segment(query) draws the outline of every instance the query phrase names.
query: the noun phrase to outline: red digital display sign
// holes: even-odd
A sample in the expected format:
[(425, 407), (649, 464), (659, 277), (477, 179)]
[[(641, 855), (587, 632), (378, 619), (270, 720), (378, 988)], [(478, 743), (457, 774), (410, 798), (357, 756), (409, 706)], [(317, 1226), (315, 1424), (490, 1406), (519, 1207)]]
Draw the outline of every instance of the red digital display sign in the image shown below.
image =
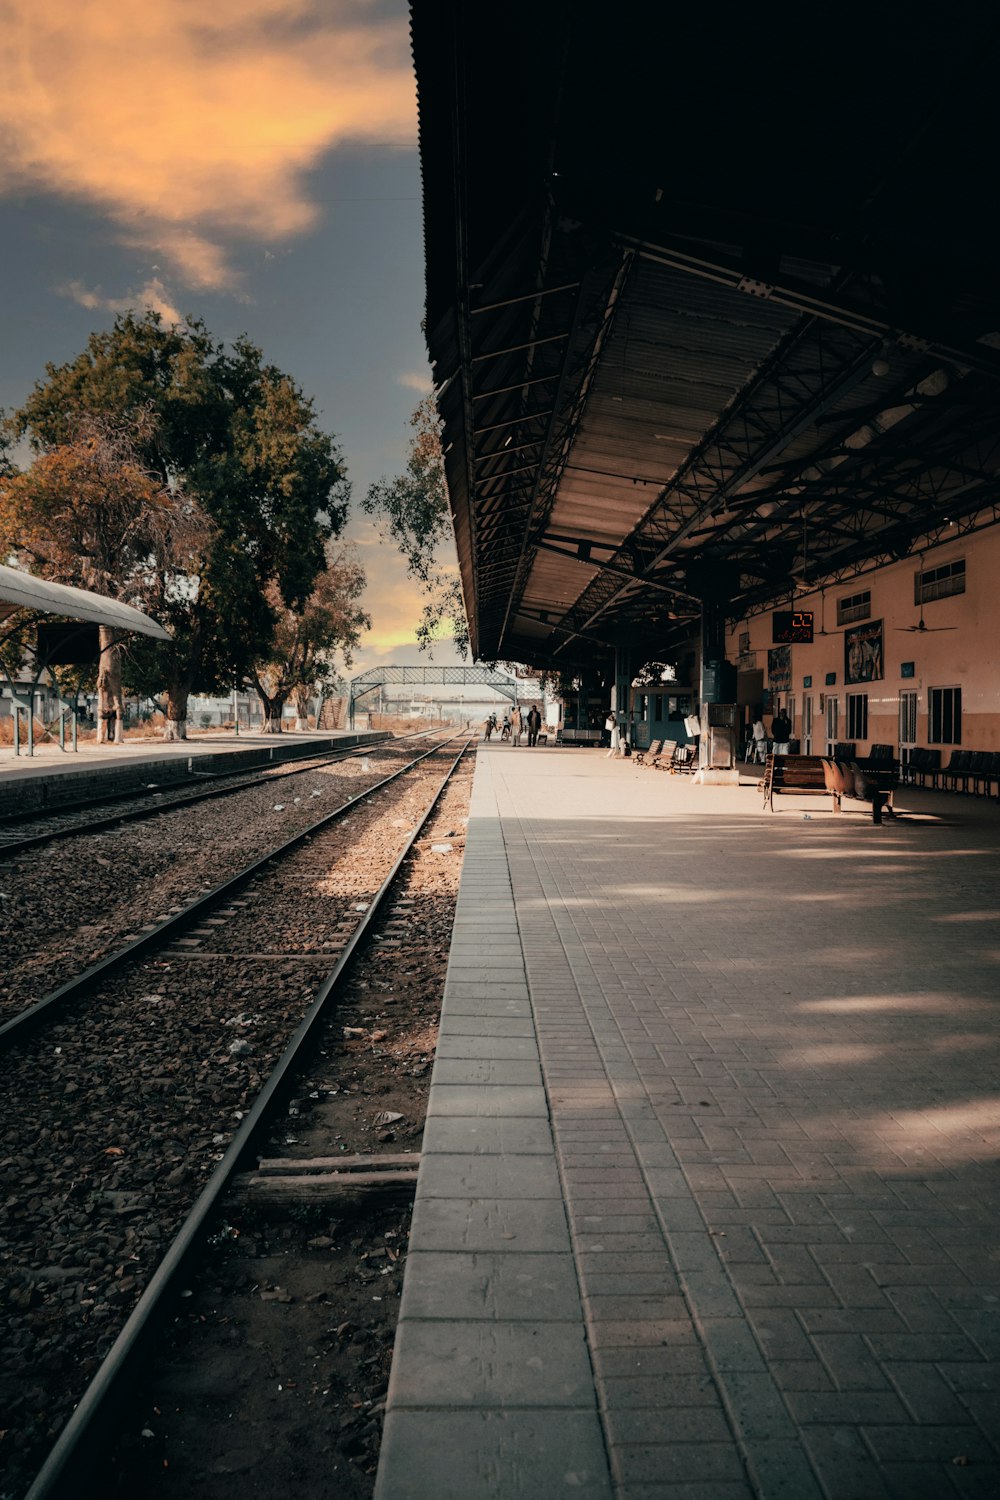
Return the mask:
[(772, 640), (773, 644), (812, 643), (814, 639), (814, 611), (775, 611), (772, 618)]

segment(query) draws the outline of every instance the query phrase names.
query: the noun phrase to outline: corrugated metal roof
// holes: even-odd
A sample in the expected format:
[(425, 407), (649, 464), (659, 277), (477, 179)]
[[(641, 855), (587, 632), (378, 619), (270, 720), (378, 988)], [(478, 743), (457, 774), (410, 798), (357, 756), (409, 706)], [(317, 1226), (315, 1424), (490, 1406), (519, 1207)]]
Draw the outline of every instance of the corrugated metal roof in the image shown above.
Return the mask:
[[(584, 657), (621, 628), (650, 645), (690, 618), (693, 566), (738, 567), (733, 610), (787, 594), (805, 543), (812, 568), (837, 570), (880, 554), (902, 555), (921, 529), (985, 503), (1000, 459), (995, 373), (979, 337), (1000, 327), (993, 233), (976, 205), (954, 216), (956, 186), (974, 190), (961, 133), (996, 134), (992, 114), (959, 70), (963, 59), (987, 76), (995, 31), (985, 14), (900, 29), (867, 7), (862, 50), (850, 43), (846, 22), (801, 76), (791, 35), (757, 25), (718, 28), (709, 13), (633, 14), (624, 26), (595, 23), (586, 6), (540, 8), (512, 0), (499, 12), (447, 1), (413, 3), (428, 263), (428, 336), (445, 426), (447, 474), (474, 646), (481, 656), (544, 658), (558, 652)], [(935, 128), (928, 130), (919, 93), (886, 91), (887, 62), (935, 86)], [(694, 46), (708, 71), (662, 67)]]

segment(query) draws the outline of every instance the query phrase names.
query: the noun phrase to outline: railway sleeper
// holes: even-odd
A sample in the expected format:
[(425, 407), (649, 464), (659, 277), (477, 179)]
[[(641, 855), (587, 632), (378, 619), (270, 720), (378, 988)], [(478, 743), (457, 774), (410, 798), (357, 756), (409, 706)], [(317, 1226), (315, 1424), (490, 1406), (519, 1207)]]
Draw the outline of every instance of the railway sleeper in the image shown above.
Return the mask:
[(416, 1153), (293, 1159), (274, 1159), (261, 1161), (255, 1173), (242, 1174), (233, 1179), (232, 1196), (252, 1204), (281, 1206), (341, 1201), (346, 1197), (376, 1193), (410, 1193), (415, 1191), (420, 1158)]

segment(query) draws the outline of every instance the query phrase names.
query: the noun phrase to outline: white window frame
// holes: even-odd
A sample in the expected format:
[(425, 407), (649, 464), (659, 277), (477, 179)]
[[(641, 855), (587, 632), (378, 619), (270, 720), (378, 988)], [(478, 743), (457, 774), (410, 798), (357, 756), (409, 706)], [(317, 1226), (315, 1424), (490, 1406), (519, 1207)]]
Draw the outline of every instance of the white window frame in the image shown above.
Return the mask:
[(837, 622), (838, 626), (870, 618), (872, 613), (871, 600), (871, 589), (844, 596), (837, 600)]
[(929, 568), (922, 569), (915, 574), (914, 587), (914, 604), (921, 605), (941, 598), (964, 594), (966, 590), (966, 562), (964, 556)]

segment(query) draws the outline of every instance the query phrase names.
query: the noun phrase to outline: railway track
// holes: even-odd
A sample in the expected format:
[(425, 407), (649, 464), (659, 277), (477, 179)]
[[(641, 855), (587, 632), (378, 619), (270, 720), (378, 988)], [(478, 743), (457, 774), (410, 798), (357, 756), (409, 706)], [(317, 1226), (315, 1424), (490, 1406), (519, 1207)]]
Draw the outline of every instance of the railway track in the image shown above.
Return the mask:
[(5, 956), (0, 968), (0, 1025), (72, 976), (94, 965), (126, 941), (142, 935), (210, 889), (316, 821), (323, 812), (364, 791), (417, 754), (414, 748), (434, 743), (443, 736), (439, 732), (430, 740), (389, 740), (361, 756), (312, 767), (312, 774), (276, 785), (268, 780), (242, 790), (241, 794), (171, 811), (81, 838), (58, 841), (0, 865), (0, 942)]
[[(471, 741), (466, 741), (439, 783), (442, 751), (452, 757), (455, 745), (436, 746), (348, 803), (146, 936), (55, 993), (0, 1034), (13, 1053), (4, 1069), (17, 1077), (7, 1118), (70, 1053), (63, 1087), (42, 1084), (46, 1096), (77, 1095), (87, 1077), (94, 1085), (81, 1125), (70, 1135), (55, 1122), (41, 1128), (55, 1154), (45, 1185), (46, 1207), (27, 1197), (27, 1213), (46, 1222), (28, 1225), (15, 1255), (34, 1243), (40, 1262), (13, 1278), (15, 1308), (56, 1297), (70, 1303), (69, 1334), (50, 1337), (46, 1311), (33, 1320), (35, 1336), (16, 1326), (12, 1346), (34, 1372), (65, 1360), (94, 1376), (28, 1494), (32, 1497), (83, 1493), (79, 1464), (99, 1446), (109, 1413), (131, 1378), (140, 1354), (233, 1173), (246, 1165), (293, 1081), (298, 1061), (336, 995), (355, 956), (373, 930), (395, 876)], [(108, 1283), (88, 1257), (93, 1247), (119, 1261)], [(84, 1026), (65, 1014), (68, 1003), (89, 994)], [(57, 1428), (66, 1411), (50, 1408), (44, 1389), (31, 1395), (28, 1401), (45, 1407)], [(164, 1222), (173, 1228), (191, 1210), (160, 1260)], [(360, 870), (356, 830), (343, 825), (361, 821), (366, 869)], [(336, 876), (346, 845), (354, 860), (354, 875)], [(110, 1330), (142, 1292), (109, 1351)], [(146, 1146), (158, 1147), (165, 1160), (154, 1166)], [(385, 849), (387, 830), (399, 828), (390, 854)], [(413, 798), (423, 803), (415, 828)]]
[(441, 747), (436, 744), (403, 766), (360, 792), (220, 883), (184, 905), (37, 1002), (0, 1025), (0, 1057), (11, 1046), (45, 1023), (57, 1012), (85, 995), (125, 965), (136, 960), (174, 940), (185, 941), (185, 933), (199, 920), (211, 917), (213, 911), (274, 862), (286, 857), (320, 832), (342, 819), (353, 809), (405, 775)]
[[(368, 745), (339, 751), (326, 749), (282, 766), (267, 762), (250, 770), (203, 772), (163, 789), (151, 785), (144, 789), (111, 793), (54, 807), (11, 815), (0, 821), (0, 862), (15, 858), (26, 852), (69, 837), (103, 831), (257, 787), (265, 783), (277, 783), (315, 770), (319, 767), (370, 755), (391, 741), (387, 738)], [(118, 802), (132, 802), (140, 805), (93, 817), (84, 816), (95, 808)], [(11, 828), (26, 824), (45, 825), (27, 833), (13, 832)], [(401, 737), (391, 743), (426, 737), (435, 731), (419, 731), (414, 735)], [(192, 786), (199, 789), (179, 796), (171, 795), (175, 788)], [(206, 786), (207, 780), (226, 784)]]

